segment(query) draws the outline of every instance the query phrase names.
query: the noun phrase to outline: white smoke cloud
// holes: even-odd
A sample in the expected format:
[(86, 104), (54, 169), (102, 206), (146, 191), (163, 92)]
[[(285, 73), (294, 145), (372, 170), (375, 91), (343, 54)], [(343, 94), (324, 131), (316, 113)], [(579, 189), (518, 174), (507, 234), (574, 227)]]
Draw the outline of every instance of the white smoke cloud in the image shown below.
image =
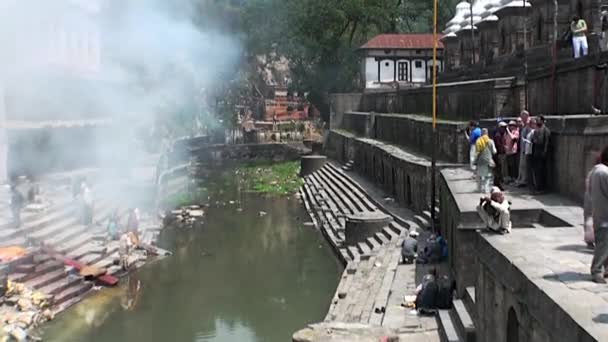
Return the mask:
[(111, 118), (114, 123), (111, 135), (97, 137), (97, 148), (107, 155), (125, 152), (117, 146), (132, 142), (135, 127), (150, 126), (160, 117), (181, 115), (184, 121), (189, 122), (191, 116), (200, 114), (200, 89), (213, 88), (220, 78), (233, 73), (239, 64), (240, 46), (236, 38), (209, 27), (203, 29), (195, 23), (205, 23), (207, 13), (198, 12), (193, 0), (169, 1), (161, 0), (5, 0), (0, 4), (0, 89), (3, 96), (5, 115), (9, 121), (43, 121)]

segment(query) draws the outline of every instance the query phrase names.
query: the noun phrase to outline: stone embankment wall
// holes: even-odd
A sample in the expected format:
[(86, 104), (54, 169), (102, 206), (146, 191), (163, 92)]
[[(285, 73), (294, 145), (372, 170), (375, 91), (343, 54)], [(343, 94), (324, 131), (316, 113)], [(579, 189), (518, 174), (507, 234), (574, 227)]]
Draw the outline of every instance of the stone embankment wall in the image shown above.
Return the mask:
[[(527, 79), (524, 75), (522, 64), (512, 65), (486, 72), (468, 70), (462, 74), (454, 73), (443, 75), (437, 87), (437, 113), (440, 118), (455, 120), (467, 120), (511, 116), (526, 108), (533, 114), (567, 115), (591, 113), (594, 106), (608, 113), (608, 74), (604, 65), (608, 60), (608, 54), (604, 53), (593, 58), (583, 58), (576, 60), (568, 59), (558, 62), (554, 74), (552, 65), (545, 60), (540, 60), (529, 64)], [(348, 108), (366, 112), (426, 114), (432, 111), (432, 86), (379, 92), (362, 93), (359, 108)], [(337, 103), (349, 103), (345, 94), (334, 94), (331, 100)], [(348, 98), (353, 98), (356, 94), (347, 94)], [(334, 128), (341, 124), (338, 116), (337, 124)]]
[[(604, 146), (608, 146), (608, 116), (571, 115), (569, 116), (547, 116), (547, 125), (552, 132), (547, 179), (549, 189), (582, 203), (584, 192), (584, 181), (587, 173), (593, 165), (595, 156)], [(427, 157), (431, 155), (433, 142), (432, 137), (432, 127), (428, 116), (405, 114), (388, 114), (364, 112), (345, 112), (342, 119), (342, 129), (358, 137), (369, 138), (399, 146)], [(461, 131), (467, 126), (467, 121), (457, 121), (439, 120), (437, 124), (438, 139), (435, 143), (438, 160), (453, 163), (468, 163), (468, 147)], [(492, 119), (480, 120), (481, 127), (496, 127), (496, 121)], [(330, 141), (331, 150), (347, 150)], [(346, 158), (354, 159), (356, 149), (350, 149), (354, 151)], [(505, 121), (510, 117), (504, 117)]]
[[(427, 158), (407, 152), (394, 145), (383, 143), (373, 139), (365, 138), (360, 138), (348, 132), (341, 130), (332, 130), (329, 134), (325, 148), (328, 155), (332, 158), (344, 163), (353, 160), (355, 170), (373, 182), (387, 193), (392, 195), (397, 202), (414, 210), (420, 211), (429, 210), (431, 182), (430, 162)], [(453, 164), (438, 163), (439, 168), (453, 166)]]
[(351, 112), (344, 112), (342, 128), (359, 136), (375, 139), (407, 148), (413, 152), (431, 156), (434, 144), (438, 160), (454, 163), (468, 163), (468, 145), (462, 131), (468, 126), (466, 122), (458, 121), (438, 120), (436, 126), (438, 140), (433, 142), (432, 123), (430, 117), (419, 115), (397, 114), (384, 114), (369, 112)]

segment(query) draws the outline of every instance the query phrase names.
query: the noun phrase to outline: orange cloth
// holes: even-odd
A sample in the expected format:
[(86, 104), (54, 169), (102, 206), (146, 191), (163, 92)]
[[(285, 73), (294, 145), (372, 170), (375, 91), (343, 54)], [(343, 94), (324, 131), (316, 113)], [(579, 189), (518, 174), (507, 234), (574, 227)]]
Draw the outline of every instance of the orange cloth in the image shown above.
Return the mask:
[(19, 258), (25, 255), (27, 251), (23, 248), (18, 246), (11, 246), (9, 247), (0, 247), (0, 260), (4, 262), (6, 262), (14, 260)]

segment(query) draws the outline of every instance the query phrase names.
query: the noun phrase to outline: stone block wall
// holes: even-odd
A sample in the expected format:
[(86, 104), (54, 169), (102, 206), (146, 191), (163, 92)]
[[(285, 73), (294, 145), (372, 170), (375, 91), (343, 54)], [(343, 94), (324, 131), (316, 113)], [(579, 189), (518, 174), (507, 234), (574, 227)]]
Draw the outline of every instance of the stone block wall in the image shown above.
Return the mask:
[(344, 113), (350, 111), (356, 111), (359, 109), (361, 100), (363, 95), (362, 93), (345, 93), (343, 94), (330, 94), (330, 128), (338, 128), (342, 126), (342, 118)]
[(468, 146), (462, 132), (468, 123), (463, 122), (439, 120), (436, 126), (438, 140), (433, 142), (432, 127), (432, 122), (428, 117), (417, 115), (389, 114), (354, 112), (348, 112), (344, 114), (342, 128), (356, 135), (375, 139), (404, 147), (411, 151), (417, 152), (431, 157), (433, 145), (435, 146), (438, 160), (454, 163), (468, 163)]
[[(514, 76), (505, 78), (480, 80), (462, 82), (446, 83), (437, 86), (437, 116), (442, 119), (453, 120), (468, 120), (512, 115), (519, 106), (519, 94), (516, 89)], [(368, 112), (421, 114), (429, 116), (432, 110), (432, 87), (424, 85), (424, 87), (402, 90), (398, 92), (384, 92), (364, 94), (360, 110)]]
[(391, 147), (373, 140), (357, 137), (347, 132), (331, 130), (325, 148), (327, 156), (344, 163), (350, 160), (355, 160), (354, 169), (394, 198), (398, 203), (417, 211), (428, 210), (430, 202), (430, 162), (421, 159), (413, 160), (397, 153), (391, 153)]

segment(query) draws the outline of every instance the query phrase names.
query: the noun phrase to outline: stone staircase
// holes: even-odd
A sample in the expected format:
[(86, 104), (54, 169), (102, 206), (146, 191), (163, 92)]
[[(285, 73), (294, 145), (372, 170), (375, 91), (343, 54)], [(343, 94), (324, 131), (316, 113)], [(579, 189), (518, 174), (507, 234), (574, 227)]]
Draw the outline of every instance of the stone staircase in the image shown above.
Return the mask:
[[(117, 205), (112, 199), (98, 195), (95, 202), (94, 226), (86, 227), (79, 222), (77, 203), (73, 200), (67, 188), (55, 188), (42, 184), (46, 197), (51, 198), (55, 201), (46, 211), (38, 213), (23, 213), (22, 218), (22, 226), (16, 229), (8, 222), (0, 230), (0, 246), (28, 246), (28, 255), (16, 261), (3, 265), (8, 272), (8, 279), (14, 282), (23, 283), (28, 288), (53, 296), (54, 310), (60, 311), (77, 302), (93, 287), (93, 283), (64, 267), (63, 262), (56, 260), (37, 247), (42, 244), (67, 257), (86, 265), (106, 268), (109, 275), (121, 271), (120, 267), (114, 265), (118, 258), (119, 243), (115, 241), (105, 242), (105, 227), (108, 217)], [(155, 233), (145, 231), (141, 236), (144, 241), (152, 240)]]
[(470, 313), (475, 313), (475, 291), (472, 286), (466, 289), (463, 299), (454, 299), (452, 308), (448, 310), (438, 310), (436, 317), (442, 342), (477, 342), (476, 333), (475, 316)]
[[(305, 182), (301, 189), (301, 196), (312, 219), (331, 244), (336, 253), (346, 266), (325, 320), (329, 321), (362, 323), (381, 326), (385, 319), (387, 307), (391, 293), (394, 289), (395, 274), (400, 260), (401, 244), (409, 229), (421, 229), (416, 219), (390, 223), (381, 230), (365, 240), (349, 246), (345, 245), (345, 215), (372, 213), (380, 211), (361, 186), (355, 182), (339, 168), (328, 162), (323, 168), (305, 177)], [(424, 223), (422, 216), (420, 221)]]

